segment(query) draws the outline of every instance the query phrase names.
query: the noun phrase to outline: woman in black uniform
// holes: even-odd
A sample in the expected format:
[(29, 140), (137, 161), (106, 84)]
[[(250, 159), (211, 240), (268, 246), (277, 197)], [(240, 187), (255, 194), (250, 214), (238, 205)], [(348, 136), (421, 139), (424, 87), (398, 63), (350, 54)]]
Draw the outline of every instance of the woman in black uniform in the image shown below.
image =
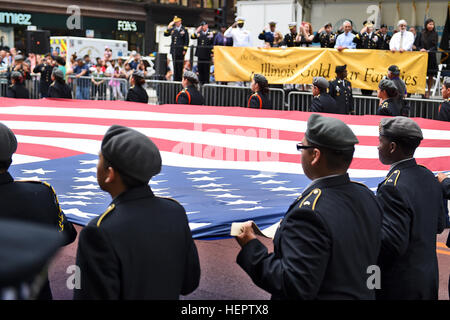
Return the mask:
[(148, 103), (148, 95), (146, 91), (141, 85), (145, 84), (145, 80), (144, 75), (142, 71), (136, 71), (132, 73), (131, 82), (131, 87), (128, 92), (126, 99), (126, 101), (131, 101), (143, 103)]
[(248, 108), (268, 109), (272, 109), (272, 104), (269, 98), (269, 87), (267, 79), (263, 75), (259, 74), (254, 74), (251, 85), (251, 89), (253, 93), (250, 97), (248, 101)]

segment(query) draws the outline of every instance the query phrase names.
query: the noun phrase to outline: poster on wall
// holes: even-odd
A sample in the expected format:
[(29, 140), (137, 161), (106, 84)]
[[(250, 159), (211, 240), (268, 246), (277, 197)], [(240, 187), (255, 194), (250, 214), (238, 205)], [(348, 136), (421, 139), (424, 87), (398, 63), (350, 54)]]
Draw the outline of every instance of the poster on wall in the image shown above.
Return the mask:
[(0, 27), (0, 48), (2, 49), (5, 47), (11, 48), (14, 47), (14, 29), (11, 27)]

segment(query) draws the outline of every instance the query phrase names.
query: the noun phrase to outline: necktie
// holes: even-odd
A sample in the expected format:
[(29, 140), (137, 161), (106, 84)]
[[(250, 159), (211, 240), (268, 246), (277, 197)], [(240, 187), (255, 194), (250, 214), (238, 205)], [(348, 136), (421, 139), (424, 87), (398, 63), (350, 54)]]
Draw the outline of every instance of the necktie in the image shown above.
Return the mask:
[(402, 30), (400, 40), (400, 44), (399, 48), (402, 49), (403, 49), (403, 37), (404, 33)]

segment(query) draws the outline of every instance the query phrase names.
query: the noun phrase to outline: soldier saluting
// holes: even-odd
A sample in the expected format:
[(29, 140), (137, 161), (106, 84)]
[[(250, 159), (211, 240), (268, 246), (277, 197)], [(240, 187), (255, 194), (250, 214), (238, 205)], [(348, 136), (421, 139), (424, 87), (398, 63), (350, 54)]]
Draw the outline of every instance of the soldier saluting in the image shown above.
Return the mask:
[(215, 34), (215, 32), (209, 30), (207, 21), (202, 21), (196, 32), (191, 35), (191, 39), (197, 39), (197, 47), (195, 55), (198, 57), (198, 64), (199, 80), (200, 84), (209, 83), (210, 66), (211, 62), (211, 56)]
[(321, 46), (321, 48), (334, 48), (336, 38), (335, 34), (332, 33), (332, 24), (328, 22), (325, 26), (320, 29), (319, 30), (314, 37), (313, 42), (319, 42)]
[(189, 43), (189, 36), (188, 32), (182, 24), (182, 19), (176, 16), (175, 16), (173, 20), (169, 23), (168, 28), (164, 33), (165, 37), (171, 36), (171, 47), (170, 51), (174, 67), (174, 81), (182, 81), (184, 57), (187, 51)]

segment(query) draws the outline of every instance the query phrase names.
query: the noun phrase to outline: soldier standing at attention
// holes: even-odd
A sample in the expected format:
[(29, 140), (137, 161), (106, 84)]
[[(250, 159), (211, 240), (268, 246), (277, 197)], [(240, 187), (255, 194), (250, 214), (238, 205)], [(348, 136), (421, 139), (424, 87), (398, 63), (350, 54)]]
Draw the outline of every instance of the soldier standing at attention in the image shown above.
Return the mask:
[(154, 196), (149, 184), (150, 179), (161, 171), (162, 162), (159, 149), (147, 136), (135, 130), (114, 124), (108, 130), (102, 140), (97, 167), (97, 178), (100, 188), (111, 195), (112, 201), (107, 210), (100, 216), (90, 221), (80, 234), (76, 262), (81, 271), (81, 287), (74, 290), (74, 298), (78, 300), (98, 299), (119, 300), (154, 300), (158, 299), (175, 300), (181, 295), (189, 294), (197, 288), (200, 278), (200, 266), (196, 246), (193, 240), (185, 210), (176, 200)]
[(237, 257), (237, 262), (250, 277), (257, 286), (272, 294), (272, 299), (303, 299), (312, 300), (375, 299), (375, 290), (368, 288), (368, 267), (376, 264), (381, 242), (381, 228), (382, 212), (373, 192), (365, 186), (351, 181), (347, 172), (353, 158), (354, 146), (359, 141), (350, 128), (339, 119), (312, 114), (308, 120), (305, 135), (297, 147), (301, 154), (301, 160), (303, 171), (312, 182), (305, 188), (303, 193), (289, 207), (275, 234), (273, 253), (269, 253), (266, 247), (256, 238), (251, 221), (244, 224), (241, 229), (241, 233), (236, 239), (242, 248)]
[(382, 79), (379, 84), (377, 94), (378, 98), (380, 98), (380, 102), (379, 106), (377, 110), (377, 115), (393, 116), (397, 116), (401, 115), (400, 111), (401, 107), (396, 99), (397, 95), (397, 88), (392, 80), (386, 79)]
[(442, 96), (444, 100), (439, 107), (438, 120), (445, 121), (450, 121), (450, 77), (445, 77), (443, 81), (442, 88), (441, 93), (442, 91)]
[(182, 79), (184, 60), (185, 55), (188, 49), (189, 41), (189, 36), (188, 32), (182, 24), (182, 19), (176, 16), (169, 24), (167, 29), (164, 33), (165, 37), (171, 36), (171, 46), (170, 51), (174, 68), (174, 81), (181, 81)]
[(202, 21), (196, 32), (191, 35), (191, 39), (197, 39), (197, 47), (195, 55), (198, 57), (197, 67), (198, 65), (199, 80), (200, 84), (209, 83), (209, 79), (211, 59), (211, 55), (213, 46), (213, 42), (215, 37), (215, 32), (210, 31), (206, 22)]
[(197, 105), (204, 105), (204, 98), (197, 88), (198, 82), (199, 82), (198, 78), (196, 74), (190, 71), (185, 71), (183, 75), (182, 86), (183, 84), (183, 90), (178, 93), (176, 97), (176, 104)]
[(313, 98), (310, 107), (308, 111), (310, 112), (331, 113), (337, 113), (335, 114), (343, 113), (343, 110), (340, 110), (337, 105), (336, 102), (327, 92), (329, 86), (329, 82), (325, 78), (321, 77), (313, 77), (312, 90)]
[(390, 166), (390, 170), (384, 181), (379, 184), (377, 192), (377, 197), (383, 210), (382, 235), (382, 241), (378, 264), (381, 270), (381, 289), (377, 291), (377, 299), (388, 300), (424, 300), (437, 299), (439, 282), (438, 264), (436, 252), (436, 235), (444, 230), (446, 222), (442, 189), (433, 173), (426, 168), (417, 164), (414, 155), (416, 149), (420, 144), (423, 138), (422, 132), (419, 126), (410, 118), (400, 116), (392, 118), (384, 118), (380, 121), (379, 130), (379, 159), (382, 164)]
[(346, 65), (341, 66), (336, 66), (335, 73), (336, 71), (336, 79), (330, 82), (329, 87), (329, 93), (331, 97), (335, 99), (337, 105), (342, 114), (355, 114), (354, 107), (354, 101), (352, 93), (352, 87), (350, 81), (346, 80), (347, 72)]

